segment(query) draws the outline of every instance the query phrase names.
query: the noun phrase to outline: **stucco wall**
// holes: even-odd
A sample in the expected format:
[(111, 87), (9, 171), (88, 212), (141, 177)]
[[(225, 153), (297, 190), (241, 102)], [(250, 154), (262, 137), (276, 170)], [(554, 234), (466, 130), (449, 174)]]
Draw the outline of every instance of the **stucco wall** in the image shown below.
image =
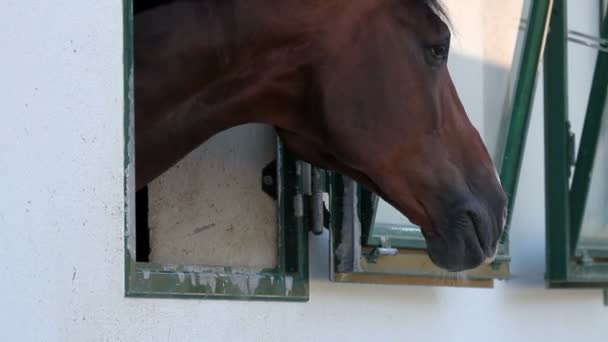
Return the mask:
[[(3, 1), (0, 36), (0, 89), (2, 120), (0, 127), (0, 287), (0, 334), (5, 341), (187, 341), (194, 340), (217, 341), (300, 341), (321, 340), (366, 341), (374, 339), (447, 342), (464, 340), (517, 341), (605, 341), (608, 331), (608, 309), (602, 306), (600, 291), (545, 290), (542, 281), (544, 269), (544, 233), (541, 98), (536, 101), (512, 230), (513, 279), (492, 290), (338, 284), (327, 282), (327, 238), (311, 238), (311, 301), (305, 304), (184, 300), (124, 299), (123, 242), (123, 157), (122, 3), (118, 0), (93, 2), (77, 0), (31, 1)], [(454, 24), (462, 35), (482, 27), (481, 0), (450, 0), (448, 4), (461, 9), (471, 6), (472, 17), (460, 15)], [(597, 28), (597, 16), (592, 16), (595, 0), (573, 3), (571, 20), (577, 29), (591, 32)], [(478, 65), (475, 70), (453, 69), (454, 80), (463, 92), (472, 71), (481, 82), (484, 69)], [(590, 52), (579, 51), (572, 56), (586, 82), (592, 66)], [(484, 108), (475, 97), (464, 95), (466, 108)], [(585, 95), (585, 86), (572, 86), (573, 97)], [(581, 110), (571, 113), (580, 120)]]

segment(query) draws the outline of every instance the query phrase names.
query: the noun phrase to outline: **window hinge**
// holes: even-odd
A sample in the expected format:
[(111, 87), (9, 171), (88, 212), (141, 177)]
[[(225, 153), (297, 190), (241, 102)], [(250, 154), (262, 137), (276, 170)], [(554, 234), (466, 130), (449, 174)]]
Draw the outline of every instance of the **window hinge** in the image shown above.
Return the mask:
[(325, 213), (325, 209), (323, 196), (324, 194), (322, 183), (323, 171), (316, 168), (313, 168), (310, 173), (311, 183), (310, 205), (311, 213), (311, 230), (314, 235), (320, 235), (324, 232), (325, 220), (324, 221)]
[[(321, 235), (325, 227), (329, 227), (330, 221), (330, 212), (326, 207), (324, 201), (324, 195), (328, 190), (328, 172), (314, 167), (308, 163), (300, 161), (299, 164), (300, 171), (298, 173), (300, 176), (299, 180), (300, 184), (298, 192), (294, 199), (294, 214), (298, 217), (305, 217), (305, 221), (311, 231), (316, 235)], [(274, 160), (262, 169), (261, 186), (263, 192), (267, 194), (275, 200), (278, 198), (277, 176), (277, 161)]]

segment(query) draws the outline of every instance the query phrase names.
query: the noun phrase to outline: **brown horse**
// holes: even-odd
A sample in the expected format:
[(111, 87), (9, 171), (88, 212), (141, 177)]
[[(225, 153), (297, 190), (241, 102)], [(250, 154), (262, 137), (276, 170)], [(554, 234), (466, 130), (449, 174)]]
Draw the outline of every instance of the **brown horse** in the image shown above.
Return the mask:
[(375, 192), (422, 228), (431, 258), (437, 266), (454, 271), (469, 269), (493, 259), (504, 226), (506, 200), (491, 159), (478, 133), (468, 119), (446, 66), (449, 52), (450, 32), (439, 2), (430, 0), (192, 0), (170, 2), (136, 14), (134, 33), (136, 114), (136, 180), (138, 189), (144, 186), (214, 134), (230, 127), (251, 122), (272, 124), (288, 148), (300, 158), (324, 168), (346, 174)]

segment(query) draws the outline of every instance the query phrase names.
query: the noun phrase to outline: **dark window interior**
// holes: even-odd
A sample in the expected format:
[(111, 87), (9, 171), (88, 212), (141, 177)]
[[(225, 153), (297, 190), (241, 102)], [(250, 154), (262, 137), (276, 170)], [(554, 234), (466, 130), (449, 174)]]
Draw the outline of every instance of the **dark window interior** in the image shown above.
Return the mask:
[(133, 10), (134, 14), (144, 11), (148, 9), (152, 8), (168, 3), (175, 1), (173, 0), (134, 0), (133, 3)]
[[(148, 212), (149, 208), (148, 203), (148, 188), (145, 187), (136, 193), (136, 261), (141, 262), (149, 262), (150, 248), (150, 234), (148, 220)], [(133, 12), (136, 14), (155, 7), (174, 1), (175, 0), (133, 0)]]

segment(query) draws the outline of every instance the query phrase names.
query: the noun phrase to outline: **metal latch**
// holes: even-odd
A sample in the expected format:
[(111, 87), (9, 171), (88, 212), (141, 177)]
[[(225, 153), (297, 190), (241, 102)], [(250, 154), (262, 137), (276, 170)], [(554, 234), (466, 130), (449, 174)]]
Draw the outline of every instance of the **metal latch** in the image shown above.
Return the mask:
[(399, 252), (397, 248), (393, 248), (388, 237), (384, 236), (380, 236), (380, 247), (373, 248), (373, 250), (367, 258), (368, 262), (375, 263), (379, 257), (392, 256), (396, 256)]

